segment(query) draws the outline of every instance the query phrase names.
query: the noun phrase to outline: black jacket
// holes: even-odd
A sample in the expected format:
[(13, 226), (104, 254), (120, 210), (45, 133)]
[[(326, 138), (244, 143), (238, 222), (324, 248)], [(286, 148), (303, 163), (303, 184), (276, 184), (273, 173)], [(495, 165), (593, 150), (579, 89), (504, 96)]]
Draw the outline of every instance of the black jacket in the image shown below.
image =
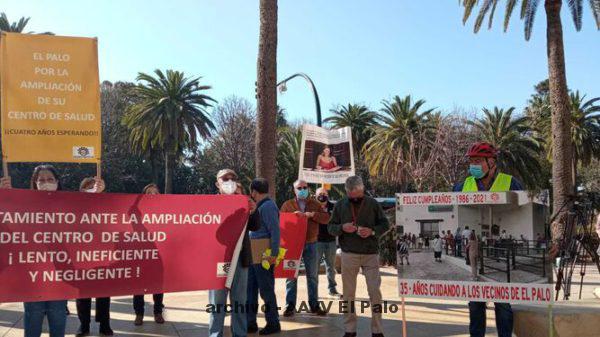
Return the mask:
[(260, 227), (260, 220), (258, 211), (256, 211), (250, 215), (248, 220), (240, 254), (240, 261), (243, 267), (250, 267), (252, 264), (252, 255), (250, 242), (249, 235), (249, 231), (257, 231)]
[(389, 222), (384, 213), (380, 204), (373, 198), (365, 196), (362, 207), (358, 211), (356, 225), (372, 228), (375, 235), (362, 239), (356, 232), (352, 233), (347, 233), (342, 230), (342, 224), (353, 222), (352, 207), (353, 207), (347, 197), (341, 200), (336, 203), (328, 226), (329, 233), (335, 236), (339, 236), (339, 244), (343, 252), (359, 254), (377, 254), (379, 249), (378, 241), (379, 237), (387, 231), (389, 227)]

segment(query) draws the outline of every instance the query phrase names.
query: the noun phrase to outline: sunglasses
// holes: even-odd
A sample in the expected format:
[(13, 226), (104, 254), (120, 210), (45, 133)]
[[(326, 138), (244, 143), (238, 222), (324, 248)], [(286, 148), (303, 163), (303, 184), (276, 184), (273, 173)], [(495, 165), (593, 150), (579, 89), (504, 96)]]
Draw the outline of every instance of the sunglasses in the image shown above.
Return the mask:
[(228, 178), (224, 177), (226, 178), (222, 178), (220, 179), (224, 182), (234, 181), (234, 182), (238, 181), (234, 178)]
[(301, 186), (303, 187), (298, 187), (297, 190), (306, 190), (309, 188), (306, 186)]

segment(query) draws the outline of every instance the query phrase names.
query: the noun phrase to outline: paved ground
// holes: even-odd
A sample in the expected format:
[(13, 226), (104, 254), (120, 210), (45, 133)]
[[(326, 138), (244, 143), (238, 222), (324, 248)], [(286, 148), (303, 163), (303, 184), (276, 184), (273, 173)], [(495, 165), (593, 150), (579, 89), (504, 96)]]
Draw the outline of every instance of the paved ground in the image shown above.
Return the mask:
[[(433, 257), (433, 251), (429, 249), (416, 249), (411, 251), (410, 258), (411, 265), (417, 265), (421, 268), (413, 269), (401, 270), (401, 276), (408, 279), (416, 279), (420, 278), (452, 280), (460, 280), (471, 281), (471, 268), (466, 265), (464, 257), (460, 257), (449, 256), (443, 253), (442, 258), (442, 263), (435, 263)], [(542, 283), (547, 281), (539, 273), (535, 273), (525, 270), (521, 269), (511, 270), (511, 281), (519, 283)], [(482, 279), (490, 281), (506, 282), (506, 272), (502, 271), (497, 271), (490, 268), (486, 268), (486, 273)], [(505, 266), (505, 262), (497, 262), (492, 259), (485, 259), (486, 265), (504, 270)], [(530, 261), (523, 261), (530, 264)]]
[[(448, 280), (471, 281), (471, 276), (470, 267), (465, 265), (464, 260), (443, 255), (442, 262), (434, 262), (434, 251), (424, 250), (415, 250), (410, 253), (409, 258), (410, 266), (406, 265), (400, 266), (398, 272), (400, 277), (407, 279), (421, 279), (444, 280)], [(466, 266), (461, 266), (461, 264)]]
[[(205, 311), (208, 301), (206, 291), (196, 292), (166, 294), (165, 299), (167, 324), (158, 325), (153, 322), (149, 314), (143, 327), (136, 327), (132, 324), (134, 317), (131, 298), (114, 298), (111, 305), (112, 324), (117, 336), (148, 336), (152, 337), (173, 336), (181, 337), (194, 336), (207, 336), (208, 315)], [(468, 311), (465, 302), (431, 301), (418, 299), (407, 302), (406, 309), (408, 336), (415, 337), (468, 337)], [(305, 337), (343, 336), (342, 315), (334, 311), (326, 317), (316, 317), (305, 314), (297, 314), (293, 319), (282, 319), (283, 332), (275, 336)], [(11, 304), (0, 304), (0, 337), (23, 337), (23, 310), (20, 302)], [(382, 293), (389, 304), (400, 305), (400, 300), (397, 295), (397, 274), (394, 268), (387, 267), (382, 270)], [(386, 336), (402, 336), (401, 312), (393, 313), (384, 313), (384, 331)], [(359, 314), (359, 336), (369, 336), (370, 313)], [(285, 288), (284, 280), (278, 280), (276, 287), (280, 306), (284, 306)], [(77, 316), (72, 314), (68, 320), (67, 334), (73, 335), (78, 326)], [(319, 288), (322, 301), (332, 300), (326, 295), (326, 277), (321, 274)], [(306, 300), (306, 280), (302, 276), (299, 283), (299, 300)], [(488, 310), (488, 336), (495, 336), (493, 317), (493, 310)], [(358, 297), (367, 299), (366, 287), (360, 285), (365, 279), (359, 275)], [(69, 302), (69, 307), (72, 313), (76, 313), (74, 302)], [(92, 328), (93, 334), (97, 334), (97, 326)], [(152, 312), (148, 303), (146, 313)], [(264, 320), (259, 317), (259, 324), (264, 324)], [(338, 283), (341, 284), (341, 279), (338, 274)], [(229, 330), (224, 336), (230, 336)], [(229, 325), (229, 318), (225, 323)]]
[[(208, 301), (206, 291), (168, 294), (165, 297), (167, 323), (163, 325), (156, 325), (149, 314), (146, 318), (146, 323), (141, 327), (134, 327), (133, 322), (134, 317), (131, 297), (113, 298), (111, 310), (113, 328), (118, 336), (136, 336), (161, 337), (165, 336), (190, 337), (207, 336), (207, 326), (209, 315), (205, 312)], [(416, 299), (411, 299), (406, 301), (406, 312), (408, 337), (468, 337), (468, 310), (465, 302)], [(306, 314), (298, 314), (290, 319), (282, 318), (282, 326), (284, 331), (276, 336), (304, 337), (343, 336), (342, 315), (335, 311), (335, 305), (328, 317), (317, 317)], [(441, 263), (432, 263), (432, 253), (411, 253), (411, 266), (405, 266), (400, 269), (401, 276), (408, 278), (428, 278), (444, 276), (446, 279), (469, 280), (470, 275), (466, 268), (445, 261)], [(23, 337), (23, 309), (20, 303), (0, 304), (0, 337)], [(589, 270), (584, 282), (583, 301), (570, 302), (569, 306), (575, 308), (580, 305), (597, 305), (600, 311), (600, 301), (594, 294), (594, 290), (600, 286), (600, 276), (597, 271)], [(385, 267), (382, 271), (382, 292), (389, 305), (400, 305), (400, 300), (397, 295), (397, 272), (395, 268)], [(383, 314), (385, 336), (402, 336), (401, 312)], [(370, 336), (369, 325), (370, 312), (359, 314), (359, 336)], [(277, 280), (276, 288), (280, 306), (284, 307), (285, 289), (285, 280)], [(76, 315), (72, 314), (68, 320), (67, 334), (73, 335), (79, 325)], [(488, 332), (486, 336), (496, 336), (493, 310), (488, 310)], [(321, 274), (319, 288), (322, 301), (334, 300), (326, 296), (326, 276)], [(302, 275), (299, 282), (299, 301), (306, 300), (306, 281)], [(367, 300), (366, 286), (359, 286), (365, 280), (360, 275), (357, 297)], [(74, 302), (70, 302), (69, 307), (72, 313), (76, 312)], [(153, 312), (148, 303), (146, 313)], [(97, 335), (97, 326), (92, 328), (93, 334)], [(577, 285), (572, 292), (578, 294), (579, 290)], [(341, 279), (338, 274), (337, 283), (341, 285)], [(259, 324), (264, 324), (264, 320), (259, 317)], [(574, 282), (579, 282), (579, 278), (574, 278)], [(224, 336), (230, 336), (229, 330)]]

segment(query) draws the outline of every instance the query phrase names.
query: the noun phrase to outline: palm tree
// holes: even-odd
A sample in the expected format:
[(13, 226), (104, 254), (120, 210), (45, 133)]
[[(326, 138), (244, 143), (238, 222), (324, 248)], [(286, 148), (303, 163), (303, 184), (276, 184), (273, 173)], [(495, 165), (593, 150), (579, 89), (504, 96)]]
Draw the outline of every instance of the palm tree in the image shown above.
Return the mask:
[(327, 118), (323, 121), (330, 124), (335, 128), (351, 127), (352, 131), (352, 135), (355, 154), (360, 158), (360, 153), (364, 145), (372, 136), (372, 130), (371, 128), (375, 121), (376, 113), (367, 108), (366, 106), (357, 104), (349, 104), (336, 109), (329, 110), (334, 115)]
[[(575, 93), (570, 93), (570, 98), (572, 133), (572, 150), (573, 154), (572, 163), (572, 179), (574, 184), (576, 183), (577, 169), (579, 165), (584, 166), (588, 166), (593, 158), (600, 158), (600, 124), (600, 106), (596, 104), (600, 101), (600, 98), (596, 98), (585, 101), (585, 96), (576, 91)], [(537, 133), (545, 139), (546, 147), (546, 151), (549, 157), (552, 157), (553, 147), (551, 128), (551, 111), (548, 97), (541, 95), (534, 95), (525, 111)]]
[[(0, 14), (0, 31), (16, 33), (23, 33), (25, 28), (29, 22), (30, 18), (21, 17), (18, 22), (10, 22), (6, 14), (4, 12)], [(41, 34), (50, 35), (55, 35), (50, 32), (39, 33)], [(28, 32), (28, 34), (33, 34), (33, 32)]]
[(19, 21), (17, 22), (10, 22), (6, 14), (1, 12), (0, 17), (0, 31), (20, 33), (22, 33), (26, 26), (30, 18), (21, 17)]
[(193, 151), (198, 145), (199, 139), (209, 137), (214, 126), (209, 117), (206, 109), (211, 106), (210, 102), (217, 102), (202, 92), (212, 87), (200, 84), (200, 77), (192, 79), (186, 78), (182, 72), (170, 70), (164, 72), (158, 69), (154, 71), (155, 76), (140, 72), (137, 77), (138, 85), (131, 90), (136, 100), (135, 103), (128, 107), (122, 121), (130, 130), (130, 140), (134, 149), (141, 153), (147, 153), (158, 150), (163, 153), (165, 160), (165, 193), (172, 193), (172, 176), (175, 162), (186, 150)]
[[(600, 97), (598, 97), (585, 101), (585, 95), (580, 95), (579, 91), (570, 94), (572, 123), (573, 163), (573, 172), (575, 174), (578, 162), (583, 166), (588, 166), (593, 158), (600, 159), (600, 105), (595, 104), (600, 101)], [(575, 176), (577, 175), (573, 174), (573, 183), (576, 183)]]
[(422, 100), (413, 101), (412, 97), (409, 95), (403, 98), (396, 95), (392, 101), (383, 101), (383, 107), (380, 114), (376, 117), (376, 123), (372, 128), (373, 135), (366, 143), (363, 150), (371, 176), (381, 175), (394, 182), (406, 185), (408, 181), (403, 169), (410, 157), (411, 144), (417, 136), (427, 132), (433, 127), (431, 116), (434, 109), (420, 111), (426, 101)]
[(300, 166), (300, 153), (302, 142), (302, 127), (287, 127), (279, 130), (280, 140), (278, 145), (277, 158), (277, 189), (276, 193), (277, 199), (281, 202), (289, 199), (292, 195), (291, 187), (295, 179), (298, 175), (298, 170)]
[(543, 142), (541, 138), (535, 137), (530, 127), (529, 118), (525, 116), (521, 117), (513, 117), (514, 106), (506, 110), (495, 107), (493, 110), (483, 109), (484, 117), (477, 120), (468, 122), (482, 141), (488, 142), (496, 147), (499, 151), (497, 163), (499, 170), (512, 174), (520, 178), (526, 186), (532, 189), (539, 189), (543, 184), (541, 172), (542, 170), (538, 155), (543, 152)]
[(269, 181), (270, 195), (275, 197), (276, 158), (277, 154), (277, 115), (278, 111), (276, 86), (277, 72), (277, 8), (277, 0), (260, 0), (260, 29), (257, 68), (257, 111), (256, 152), (256, 176), (265, 178)]
[[(546, 27), (550, 98), (552, 110), (553, 160), (552, 170), (553, 184), (553, 205), (555, 212), (562, 213), (569, 209), (569, 195), (573, 193), (572, 172), (571, 116), (566, 75), (562, 26), (560, 14), (563, 0), (544, 0), (547, 23)], [(526, 41), (530, 38), (536, 13), (541, 0), (521, 0), (520, 18), (524, 20)], [(474, 26), (474, 31), (478, 32), (485, 18), (489, 14), (488, 27), (491, 27), (498, 0), (484, 0), (482, 4)], [(572, 15), (576, 29), (580, 30), (582, 26), (583, 0), (569, 0), (567, 3)], [(506, 31), (518, 0), (506, 0), (506, 7), (504, 19), (504, 30)], [(463, 24), (468, 19), (479, 0), (463, 0), (464, 13)], [(600, 29), (600, 0), (589, 0), (598, 29)]]

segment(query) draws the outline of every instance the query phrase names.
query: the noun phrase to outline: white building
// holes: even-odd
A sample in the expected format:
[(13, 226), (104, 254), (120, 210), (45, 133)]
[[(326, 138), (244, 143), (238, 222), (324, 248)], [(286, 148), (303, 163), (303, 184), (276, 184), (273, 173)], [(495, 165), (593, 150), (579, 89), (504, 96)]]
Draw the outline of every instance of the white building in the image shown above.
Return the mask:
[[(547, 193), (543, 193), (539, 196), (531, 197), (528, 191), (501, 192), (500, 193), (486, 192), (464, 193), (460, 192), (440, 193), (416, 193), (396, 194), (396, 224), (401, 232), (432, 237), (436, 234), (445, 233), (449, 230), (454, 234), (459, 226), (463, 230), (467, 226), (475, 231), (478, 236), (484, 235), (488, 238), (492, 238), (492, 235), (498, 235), (504, 230), (515, 239), (520, 239), (522, 234), (527, 240), (535, 240), (538, 232), (544, 237), (545, 229), (545, 223), (548, 217), (548, 202)], [(492, 217), (494, 222), (489, 222)]]

